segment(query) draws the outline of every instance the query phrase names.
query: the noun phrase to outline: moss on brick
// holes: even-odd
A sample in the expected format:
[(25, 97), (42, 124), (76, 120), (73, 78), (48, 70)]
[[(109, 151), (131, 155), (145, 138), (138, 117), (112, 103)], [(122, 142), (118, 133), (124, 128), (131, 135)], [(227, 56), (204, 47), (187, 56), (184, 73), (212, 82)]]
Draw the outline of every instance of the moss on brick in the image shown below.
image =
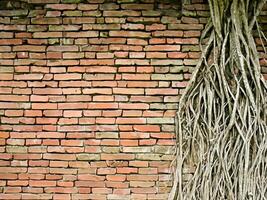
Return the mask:
[(9, 153), (27, 153), (28, 151), (28, 147), (22, 146), (6, 146), (6, 151)]

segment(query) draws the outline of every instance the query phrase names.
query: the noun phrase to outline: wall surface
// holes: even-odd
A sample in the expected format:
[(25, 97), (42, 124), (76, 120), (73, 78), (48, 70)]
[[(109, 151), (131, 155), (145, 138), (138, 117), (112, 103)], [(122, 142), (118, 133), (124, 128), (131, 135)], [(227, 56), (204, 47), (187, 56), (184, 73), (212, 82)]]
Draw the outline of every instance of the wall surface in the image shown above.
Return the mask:
[[(199, 38), (208, 14), (207, 6), (196, 0), (190, 5), (185, 7), (184, 15), (181, 19), (180, 3), (149, 0), (145, 0), (135, 3), (131, 0), (121, 0), (106, 2), (102, 0), (91, 0), (80, 2), (75, 0), (29, 0), (30, 4), (23, 4), (12, 10), (0, 10), (0, 115), (1, 119), (0, 136), (0, 199), (115, 199), (119, 200), (128, 199), (166, 199), (172, 183), (170, 173), (170, 164), (173, 158), (175, 140), (174, 127), (174, 118), (180, 96), (199, 57)], [(266, 17), (261, 21), (267, 23)], [(262, 72), (267, 73), (266, 67)], [(263, 24), (263, 29), (267, 29)]]

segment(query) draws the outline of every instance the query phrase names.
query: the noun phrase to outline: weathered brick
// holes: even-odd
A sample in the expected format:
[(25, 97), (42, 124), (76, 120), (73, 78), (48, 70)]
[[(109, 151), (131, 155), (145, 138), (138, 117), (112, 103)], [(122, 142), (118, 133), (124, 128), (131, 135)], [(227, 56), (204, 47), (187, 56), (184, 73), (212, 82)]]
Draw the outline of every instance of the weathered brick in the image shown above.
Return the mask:
[(136, 95), (140, 94), (144, 94), (144, 89), (140, 88), (141, 89), (131, 88), (113, 88), (113, 93), (116, 94), (136, 94)]
[(115, 37), (129, 37), (142, 38), (146, 38), (150, 37), (150, 33), (138, 31), (110, 31), (109, 34), (110, 36)]
[(89, 160), (87, 161), (94, 160), (100, 160), (100, 155), (98, 154), (78, 154), (77, 156), (77, 160)]
[(65, 154), (66, 155), (62, 154), (58, 154), (52, 153), (54, 154), (47, 154), (49, 153), (43, 155), (43, 159), (48, 160), (75, 160), (75, 155), (67, 154), (69, 155)]
[(169, 30), (166, 30), (162, 31), (156, 31), (152, 33), (153, 36), (158, 37), (182, 37), (183, 35), (183, 31), (175, 31)]
[(126, 154), (121, 153), (117, 154), (101, 154), (101, 160), (133, 160), (135, 156), (136, 155), (130, 154)]
[(34, 32), (33, 34), (33, 38), (59, 38), (63, 36), (62, 32)]
[(138, 24), (128, 23), (127, 24), (123, 24), (121, 27), (123, 28), (121, 29), (130, 30), (144, 30), (145, 28), (146, 27), (142, 24)]
[(50, 24), (60, 24), (61, 20), (60, 18), (32, 18), (31, 21), (32, 24), (39, 24), (43, 25)]
[(105, 11), (103, 12), (103, 16), (110, 17), (108, 16), (113, 17), (121, 17), (136, 16), (140, 16), (141, 14), (141, 12), (137, 11), (127, 10), (129, 11)]
[(19, 146), (6, 146), (6, 151), (9, 153), (27, 153), (27, 149), (28, 151), (27, 147)]
[(91, 17), (65, 17), (67, 18), (63, 18), (63, 24), (88, 24), (86, 23), (91, 24), (95, 23), (95, 18)]

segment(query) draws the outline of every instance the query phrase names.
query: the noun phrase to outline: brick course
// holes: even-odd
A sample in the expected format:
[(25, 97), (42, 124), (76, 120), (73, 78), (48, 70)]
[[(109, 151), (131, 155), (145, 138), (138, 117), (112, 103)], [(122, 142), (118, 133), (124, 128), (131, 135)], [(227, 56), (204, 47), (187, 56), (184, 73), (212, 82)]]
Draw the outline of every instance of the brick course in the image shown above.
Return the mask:
[[(180, 96), (186, 86), (199, 56), (199, 38), (209, 13), (208, 8), (201, 0), (193, 0), (192, 5), (185, 6), (186, 14), (180, 18), (179, 2), (175, 4), (168, 2), (153, 2), (156, 0), (143, 0), (139, 3), (134, 3), (130, 0), (116, 0), (108, 2), (101, 0), (29, 0), (32, 9), (0, 10), (0, 115), (1, 119), (0, 138), (0, 199), (132, 199), (167, 199), (172, 183), (170, 166), (175, 149), (174, 118)], [(266, 56), (261, 53), (262, 70), (267, 80)], [(267, 31), (266, 16), (261, 15), (262, 30)]]

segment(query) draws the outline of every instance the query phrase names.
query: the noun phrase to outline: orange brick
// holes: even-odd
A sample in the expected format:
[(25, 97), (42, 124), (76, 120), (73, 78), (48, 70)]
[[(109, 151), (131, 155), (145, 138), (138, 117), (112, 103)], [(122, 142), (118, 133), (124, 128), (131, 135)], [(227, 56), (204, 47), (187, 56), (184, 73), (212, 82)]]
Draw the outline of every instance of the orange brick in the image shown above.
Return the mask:
[(117, 168), (117, 173), (122, 174), (133, 174), (134, 172), (134, 174), (138, 172), (138, 169), (137, 168), (129, 167), (124, 167), (122, 168)]
[(123, 146), (138, 146), (138, 140), (120, 140), (120, 145)]
[(106, 178), (108, 181), (122, 182), (126, 180), (126, 175), (107, 175)]
[(144, 118), (117, 118), (116, 123), (119, 124), (144, 124), (146, 123), (146, 119)]
[(64, 146), (83, 146), (83, 141), (81, 140), (61, 140), (61, 145)]
[(155, 145), (157, 141), (156, 139), (141, 139), (143, 140), (139, 140), (139, 145), (143, 146), (142, 145), (148, 146)]
[(134, 125), (134, 129), (135, 131), (146, 132), (160, 132), (160, 126), (156, 125)]

